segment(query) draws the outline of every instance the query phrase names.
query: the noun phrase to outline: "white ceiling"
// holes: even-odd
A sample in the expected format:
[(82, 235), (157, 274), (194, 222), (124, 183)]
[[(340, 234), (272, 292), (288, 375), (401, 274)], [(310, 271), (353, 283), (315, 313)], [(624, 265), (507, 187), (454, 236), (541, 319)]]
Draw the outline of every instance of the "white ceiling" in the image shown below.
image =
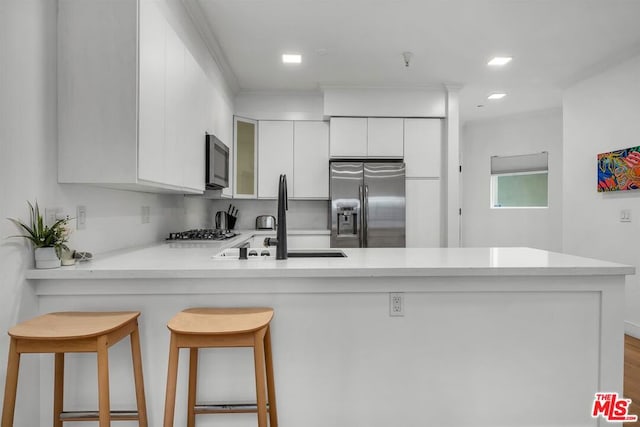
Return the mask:
[[(562, 89), (575, 82), (640, 53), (640, 0), (197, 0), (215, 38), (240, 90), (279, 91), (316, 91), (324, 86), (426, 87), (446, 83), (462, 85), (461, 100), (461, 120), (466, 121), (561, 106)], [(501, 69), (486, 67), (487, 60), (496, 55), (513, 56), (513, 61)], [(297, 66), (281, 64), (281, 54), (286, 52), (302, 53), (304, 62)], [(487, 101), (486, 96), (493, 92), (505, 92), (508, 96), (498, 101)], [(403, 51), (411, 51), (414, 55), (409, 68), (405, 67), (402, 57)]]

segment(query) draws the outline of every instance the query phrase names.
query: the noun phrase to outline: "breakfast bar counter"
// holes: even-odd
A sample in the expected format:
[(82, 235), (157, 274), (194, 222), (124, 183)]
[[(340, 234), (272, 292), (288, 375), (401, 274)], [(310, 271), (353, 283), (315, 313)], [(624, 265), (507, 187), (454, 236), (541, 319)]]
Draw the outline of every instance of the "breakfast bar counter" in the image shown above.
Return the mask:
[[(161, 425), (169, 345), (168, 319), (187, 307), (269, 306), (275, 309), (272, 332), (279, 424), (283, 427), (370, 426), (550, 426), (605, 425), (603, 420), (590, 417), (595, 392), (622, 392), (625, 275), (634, 274), (634, 267), (527, 248), (377, 249), (343, 249), (347, 258), (225, 259), (214, 256), (225, 248), (215, 244), (178, 242), (96, 256), (92, 261), (54, 270), (28, 270), (27, 277), (37, 296), (40, 312), (72, 310), (139, 310), (144, 371), (150, 425)], [(252, 401), (255, 388), (250, 370), (253, 355), (243, 348), (200, 354), (199, 401)], [(84, 380), (95, 376), (95, 361), (82, 354), (69, 360), (68, 384), (79, 391), (68, 397), (70, 406), (95, 406)], [(52, 360), (42, 358), (40, 379), (41, 425), (49, 422)], [(112, 401), (115, 406), (134, 400), (133, 381), (129, 372), (113, 372)], [(225, 425), (254, 426), (255, 414), (238, 414), (224, 418)], [(175, 426), (186, 425), (185, 401), (178, 400)], [(401, 296), (401, 313), (390, 313), (391, 294)], [(224, 422), (213, 416), (198, 418), (198, 425), (207, 426)], [(117, 345), (111, 357), (127, 359), (127, 345)], [(186, 375), (180, 375), (177, 396), (186, 396)]]

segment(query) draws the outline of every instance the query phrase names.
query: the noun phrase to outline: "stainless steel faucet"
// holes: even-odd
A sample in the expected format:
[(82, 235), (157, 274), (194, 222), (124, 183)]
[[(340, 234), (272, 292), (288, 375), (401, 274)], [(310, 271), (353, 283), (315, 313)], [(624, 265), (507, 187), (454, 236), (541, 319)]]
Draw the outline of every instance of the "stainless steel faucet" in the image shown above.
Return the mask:
[(288, 209), (288, 201), (287, 182), (285, 174), (281, 174), (279, 180), (277, 218), (277, 229), (276, 238), (265, 238), (264, 243), (265, 246), (276, 246), (276, 260), (288, 259), (287, 244), (286, 212)]

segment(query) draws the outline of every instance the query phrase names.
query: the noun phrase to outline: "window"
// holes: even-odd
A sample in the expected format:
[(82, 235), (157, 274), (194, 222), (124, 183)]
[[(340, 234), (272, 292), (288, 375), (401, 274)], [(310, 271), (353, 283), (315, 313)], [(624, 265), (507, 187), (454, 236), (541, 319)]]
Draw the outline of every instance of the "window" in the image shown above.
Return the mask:
[(514, 156), (492, 156), (491, 161), (491, 208), (541, 208), (548, 207), (548, 152)]

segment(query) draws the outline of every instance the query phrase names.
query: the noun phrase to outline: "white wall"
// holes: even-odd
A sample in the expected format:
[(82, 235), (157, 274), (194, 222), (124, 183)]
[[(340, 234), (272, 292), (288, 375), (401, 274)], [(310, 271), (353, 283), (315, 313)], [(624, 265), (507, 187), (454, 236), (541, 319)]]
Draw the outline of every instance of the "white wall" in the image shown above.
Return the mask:
[[(0, 384), (4, 384), (8, 346), (7, 330), (17, 322), (33, 315), (38, 309), (31, 288), (24, 278), (24, 271), (33, 266), (33, 252), (21, 239), (4, 239), (10, 235), (17, 234), (17, 229), (4, 218), (11, 217), (27, 220), (28, 216), (26, 201), (38, 200), (41, 207), (58, 207), (75, 216), (76, 205), (84, 205), (87, 209), (87, 227), (72, 234), (70, 247), (93, 252), (97, 256), (102, 252), (160, 241), (168, 232), (206, 225), (210, 220), (210, 201), (178, 195), (159, 195), (57, 183), (56, 16), (57, 0), (0, 0), (0, 272)], [(39, 424), (37, 395), (37, 375), (37, 358), (26, 357), (21, 367), (16, 426), (33, 426)], [(217, 132), (231, 141), (233, 103), (222, 86), (217, 85), (216, 102), (219, 107), (216, 114)], [(141, 224), (140, 206), (150, 206), (151, 223)], [(0, 398), (5, 390), (0, 387)]]
[[(567, 90), (563, 98), (564, 124), (564, 182), (563, 197), (564, 201), (563, 244), (564, 250), (569, 253), (624, 263), (638, 267), (640, 263), (640, 252), (638, 244), (640, 240), (640, 194), (639, 190), (606, 194), (597, 192), (596, 157), (598, 153), (640, 145), (640, 55), (601, 74), (578, 83)], [(640, 282), (637, 275), (627, 277), (625, 315), (627, 332), (640, 337)], [(619, 218), (620, 209), (631, 209), (632, 223), (620, 223)]]
[[(467, 122), (463, 128), (461, 148), (463, 169), (462, 180), (462, 205), (463, 213), (461, 221), (462, 246), (526, 246), (555, 251), (562, 250), (561, 226), (562, 222), (562, 112), (558, 109), (487, 120)], [(544, 151), (549, 152), (549, 209), (490, 209), (490, 157), (496, 155), (504, 156), (535, 153)]]

